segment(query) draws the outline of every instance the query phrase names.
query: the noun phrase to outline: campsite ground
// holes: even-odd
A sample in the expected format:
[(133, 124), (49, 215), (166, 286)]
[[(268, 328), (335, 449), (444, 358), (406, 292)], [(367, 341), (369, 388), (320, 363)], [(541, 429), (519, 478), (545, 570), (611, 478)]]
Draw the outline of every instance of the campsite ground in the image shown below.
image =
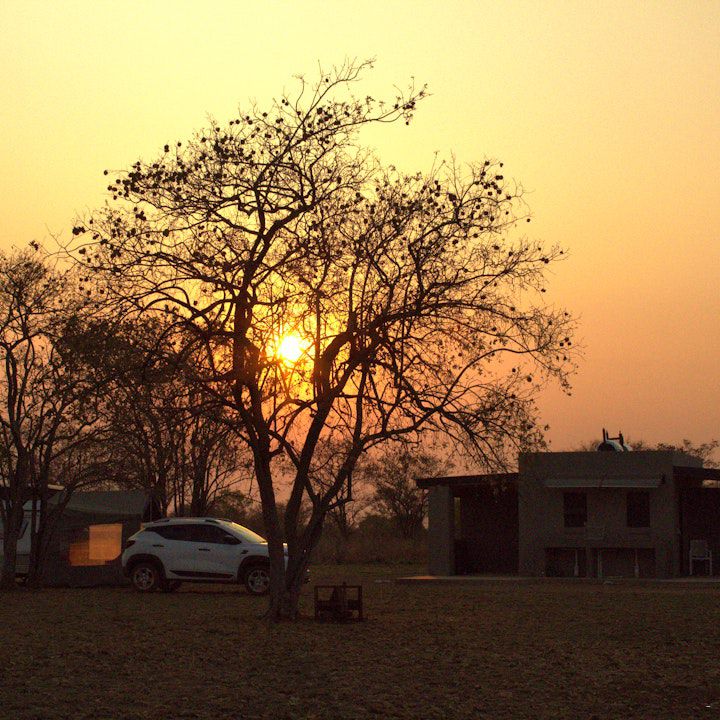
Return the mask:
[(492, 581), (477, 585), (399, 585), (379, 581), (409, 573), (408, 566), (329, 566), (314, 568), (312, 582), (363, 582), (367, 622), (349, 624), (315, 623), (312, 619), (312, 584), (304, 590), (303, 621), (270, 627), (260, 618), (266, 600), (250, 597), (241, 588), (221, 586), (184, 586), (177, 594), (143, 596), (124, 588), (56, 589), (3, 595), (0, 604), (0, 718), (39, 719), (324, 718), (707, 718), (720, 716), (720, 588), (666, 584), (545, 582), (519, 583)]

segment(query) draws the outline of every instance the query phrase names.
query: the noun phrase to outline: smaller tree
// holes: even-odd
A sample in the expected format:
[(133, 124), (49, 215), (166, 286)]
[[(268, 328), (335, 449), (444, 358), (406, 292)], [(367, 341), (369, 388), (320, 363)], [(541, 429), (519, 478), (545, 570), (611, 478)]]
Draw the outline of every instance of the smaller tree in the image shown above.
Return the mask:
[(243, 458), (225, 408), (196, 385), (194, 374), (195, 357), (176, 352), (177, 339), (160, 317), (149, 314), (142, 317), (129, 317), (118, 323), (106, 318), (75, 338), (74, 348), (86, 361), (108, 376), (111, 389), (102, 405), (103, 421), (108, 430), (107, 451), (115, 460), (108, 478), (113, 486), (142, 489), (154, 496), (164, 514), (206, 516), (214, 501), (233, 488), (242, 470), (247, 471), (247, 458)]
[(449, 463), (426, 451), (406, 445), (396, 445), (388, 448), (376, 458), (366, 463), (363, 468), (363, 474), (374, 487), (372, 505), (379, 514), (386, 517), (392, 521), (401, 537), (408, 539), (416, 536), (422, 527), (427, 511), (427, 491), (417, 487), (416, 478), (424, 476), (432, 476), (447, 472)]
[(680, 452), (687, 454), (700, 459), (705, 467), (712, 468), (720, 467), (720, 463), (715, 458), (716, 452), (720, 444), (719, 440), (712, 440), (706, 443), (701, 443), (697, 444), (687, 439), (683, 439), (682, 443), (678, 445), (661, 442), (654, 446), (650, 445), (646, 446), (641, 441), (632, 445), (636, 450), (645, 449), (666, 450)]
[(181, 483), (175, 494), (176, 511), (188, 510), (190, 516), (203, 516), (208, 514), (214, 502), (232, 489), (238, 478), (238, 474), (243, 467), (242, 458), (237, 439), (225, 416), (224, 408), (215, 407), (203, 407), (202, 398), (193, 393), (185, 397), (188, 403), (187, 413), (183, 423), (184, 441), (179, 448), (179, 475)]
[(229, 489), (214, 498), (209, 510), (214, 516), (242, 524), (260, 533), (263, 531), (262, 520), (262, 514), (258, 507), (257, 500), (250, 494), (237, 489)]
[[(2, 587), (9, 589), (15, 586), (17, 545), (25, 515), (25, 502), (32, 497), (30, 578), (32, 583), (40, 584), (44, 548), (47, 544), (46, 508), (49, 484), (58, 481), (59, 467), (68, 467), (66, 457), (88, 457), (80, 451), (83, 444), (96, 434), (96, 397), (104, 381), (67, 349), (66, 340), (76, 326), (85, 322), (94, 309), (91, 299), (75, 291), (77, 278), (72, 272), (60, 273), (35, 248), (35, 252), (26, 251), (0, 256), (0, 484), (3, 490), (0, 500), (0, 512), (4, 533)], [(63, 478), (66, 500), (83, 475), (78, 471)]]

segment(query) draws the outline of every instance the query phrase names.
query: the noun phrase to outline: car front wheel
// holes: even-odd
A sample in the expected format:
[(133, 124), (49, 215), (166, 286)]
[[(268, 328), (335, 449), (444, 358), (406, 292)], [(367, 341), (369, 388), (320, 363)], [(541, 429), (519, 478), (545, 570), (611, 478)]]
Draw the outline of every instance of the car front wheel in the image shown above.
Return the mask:
[(250, 567), (245, 574), (244, 580), (245, 586), (249, 593), (255, 595), (263, 595), (269, 593), (270, 581), (270, 576), (269, 567), (264, 565), (258, 565)]
[(161, 587), (162, 579), (159, 569), (154, 563), (148, 562), (141, 562), (134, 566), (131, 575), (131, 581), (134, 588), (141, 592), (151, 592)]

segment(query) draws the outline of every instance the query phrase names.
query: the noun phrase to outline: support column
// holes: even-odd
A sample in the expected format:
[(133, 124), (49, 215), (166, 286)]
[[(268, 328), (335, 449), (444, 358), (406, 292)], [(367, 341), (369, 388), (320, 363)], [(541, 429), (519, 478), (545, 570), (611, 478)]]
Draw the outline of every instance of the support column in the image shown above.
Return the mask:
[(429, 571), (430, 575), (455, 575), (454, 541), (455, 536), (454, 519), (454, 499), (450, 487), (437, 485), (430, 488), (428, 504), (428, 533)]

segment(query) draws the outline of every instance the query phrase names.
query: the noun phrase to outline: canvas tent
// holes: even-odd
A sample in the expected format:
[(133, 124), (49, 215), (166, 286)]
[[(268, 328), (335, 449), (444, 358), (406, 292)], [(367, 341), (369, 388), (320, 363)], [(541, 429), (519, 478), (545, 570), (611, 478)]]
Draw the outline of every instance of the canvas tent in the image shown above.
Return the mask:
[[(120, 558), (125, 541), (140, 528), (142, 522), (147, 522), (160, 516), (158, 505), (143, 491), (100, 491), (74, 493), (54, 526), (46, 566), (46, 584), (51, 585), (85, 586), (105, 584), (119, 584), (124, 582), (121, 569)], [(27, 571), (30, 547), (28, 522), (19, 543), (18, 550), (18, 572)], [(64, 500), (62, 492), (58, 492), (48, 501), (51, 507)], [(25, 509), (28, 520), (31, 510), (31, 500)]]

